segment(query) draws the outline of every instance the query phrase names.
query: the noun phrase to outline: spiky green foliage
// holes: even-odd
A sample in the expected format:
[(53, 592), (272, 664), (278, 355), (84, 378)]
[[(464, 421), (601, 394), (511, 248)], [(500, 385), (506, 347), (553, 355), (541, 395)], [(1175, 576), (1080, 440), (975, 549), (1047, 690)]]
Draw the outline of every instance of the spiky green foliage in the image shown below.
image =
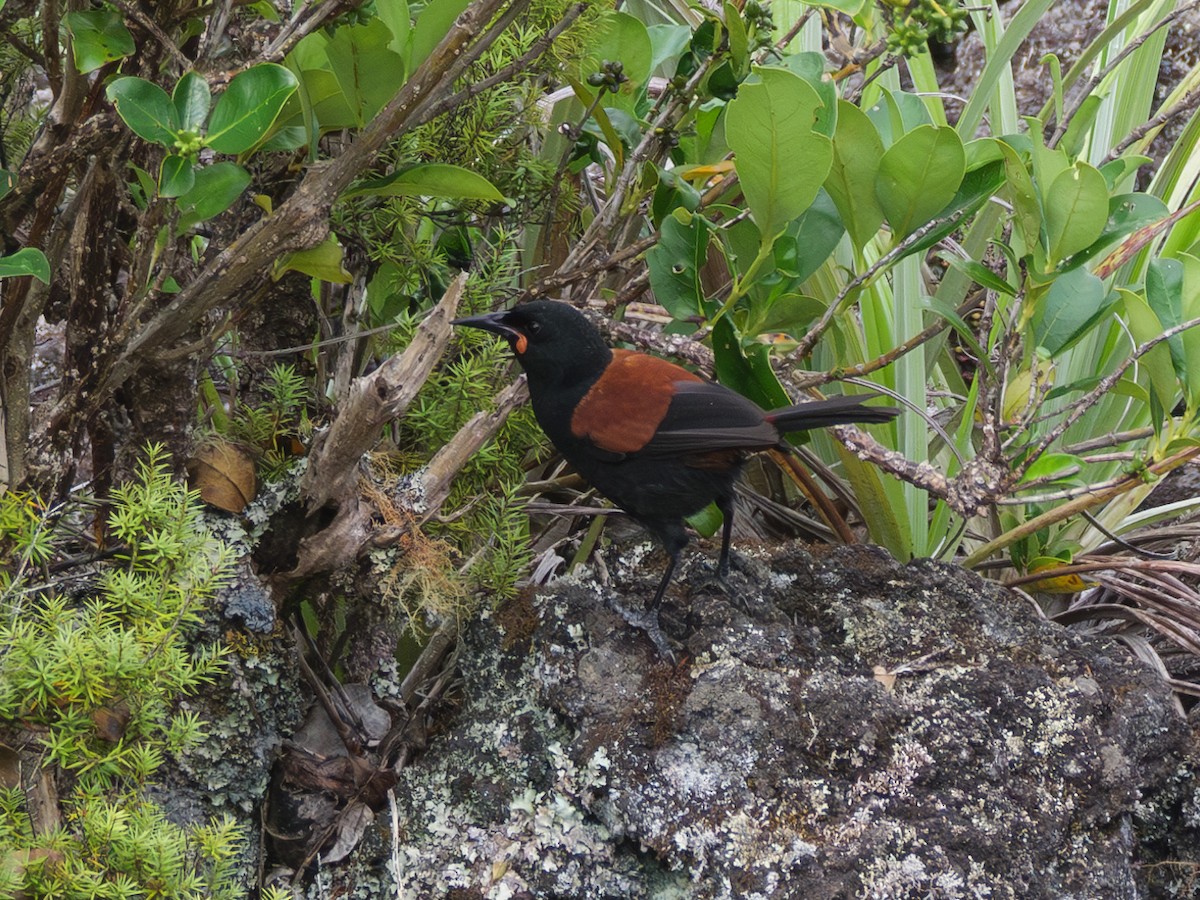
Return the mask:
[[(24, 793), (17, 789), (0, 790), (0, 896), (12, 896), (19, 890), (32, 897), (236, 897), (228, 866), (242, 837), (230, 819), (194, 829), (177, 826), (143, 792), (170, 753), (181, 753), (203, 735), (203, 725), (194, 713), (179, 708), (179, 701), (212, 681), (222, 665), (220, 647), (189, 648), (186, 631), (199, 621), (203, 603), (223, 582), (230, 556), (205, 530), (197, 498), (173, 479), (164, 449), (151, 446), (132, 483), (114, 490), (107, 523), (117, 554), (83, 597), (60, 595), (31, 578), (37, 567), (14, 568), (0, 595), (0, 719), (6, 740), (29, 749), (60, 785), (62, 826), (47, 833), (34, 834)], [(10, 494), (0, 498), (0, 547), (7, 559), (45, 559), (48, 528), (28, 498)]]

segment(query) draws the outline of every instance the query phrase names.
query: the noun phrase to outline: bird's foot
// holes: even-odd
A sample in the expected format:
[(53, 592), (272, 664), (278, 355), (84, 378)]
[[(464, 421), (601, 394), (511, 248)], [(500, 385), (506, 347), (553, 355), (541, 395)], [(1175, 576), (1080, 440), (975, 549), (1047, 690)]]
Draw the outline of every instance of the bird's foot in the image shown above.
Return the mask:
[(659, 620), (658, 611), (654, 609), (632, 610), (627, 608), (614, 598), (608, 601), (609, 605), (627, 624), (645, 633), (660, 655), (673, 664), (677, 661), (675, 653), (671, 648)]

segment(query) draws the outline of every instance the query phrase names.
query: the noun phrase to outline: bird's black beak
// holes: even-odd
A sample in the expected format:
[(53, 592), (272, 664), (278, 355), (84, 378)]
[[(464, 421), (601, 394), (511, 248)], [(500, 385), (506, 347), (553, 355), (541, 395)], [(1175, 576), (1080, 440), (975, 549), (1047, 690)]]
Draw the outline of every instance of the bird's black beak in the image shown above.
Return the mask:
[(522, 335), (518, 329), (506, 321), (508, 312), (503, 311), (476, 316), (460, 318), (451, 321), (452, 325), (476, 328), (497, 334), (511, 341), (519, 339)]

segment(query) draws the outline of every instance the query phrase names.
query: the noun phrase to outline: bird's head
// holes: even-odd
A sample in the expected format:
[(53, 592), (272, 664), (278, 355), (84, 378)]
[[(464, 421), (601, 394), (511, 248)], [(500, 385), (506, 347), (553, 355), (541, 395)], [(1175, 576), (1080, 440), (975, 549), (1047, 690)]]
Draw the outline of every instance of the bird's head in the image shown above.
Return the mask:
[(547, 383), (595, 380), (611, 360), (611, 351), (596, 328), (575, 308), (565, 303), (550, 301), (534, 301), (519, 305), (509, 310), (453, 320), (452, 324), (482, 329), (500, 335), (508, 341), (521, 365), (532, 380)]

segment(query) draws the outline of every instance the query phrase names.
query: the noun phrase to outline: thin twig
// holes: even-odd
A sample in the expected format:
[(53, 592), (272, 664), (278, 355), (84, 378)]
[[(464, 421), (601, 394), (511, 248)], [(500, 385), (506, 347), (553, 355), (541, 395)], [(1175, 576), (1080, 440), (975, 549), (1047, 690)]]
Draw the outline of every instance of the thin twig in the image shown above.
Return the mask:
[(819, 339), (830, 326), (848, 296), (871, 280), (874, 276), (904, 255), (915, 245), (933, 231), (948, 224), (953, 224), (960, 220), (967, 213), (965, 209), (956, 212), (945, 218), (937, 218), (925, 224), (908, 236), (864, 271), (848, 282), (830, 304), (821, 318), (801, 339), (796, 348), (787, 356), (789, 360), (796, 361), (808, 356)]

